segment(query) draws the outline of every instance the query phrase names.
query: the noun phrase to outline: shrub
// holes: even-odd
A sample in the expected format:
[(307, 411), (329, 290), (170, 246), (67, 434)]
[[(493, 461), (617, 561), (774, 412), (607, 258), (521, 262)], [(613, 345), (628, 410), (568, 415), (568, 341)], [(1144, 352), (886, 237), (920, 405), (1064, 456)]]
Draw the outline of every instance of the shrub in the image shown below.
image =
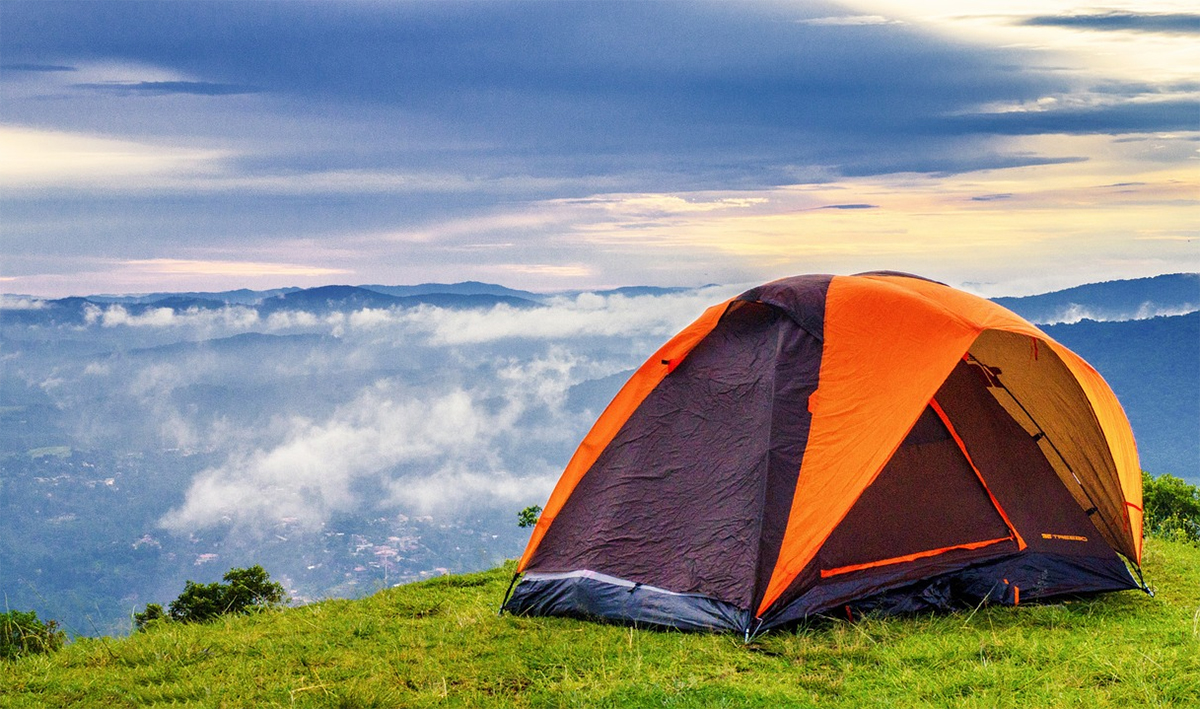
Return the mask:
[(1172, 475), (1165, 474), (1156, 478), (1143, 471), (1143, 494), (1144, 528), (1147, 535), (1187, 542), (1200, 546), (1200, 489)]
[(150, 603), (142, 613), (135, 613), (134, 622), (137, 630), (143, 630), (156, 620), (165, 619), (182, 622), (205, 622), (223, 615), (244, 614), (260, 609), (281, 605), (285, 602), (285, 590), (281, 584), (270, 581), (269, 575), (259, 564), (248, 568), (233, 568), (223, 576), (224, 583), (217, 582), (202, 584), (187, 580), (183, 593), (170, 603), (165, 614), (161, 605)]
[(213, 619), (227, 611), (227, 607), (224, 601), (226, 585), (216, 582), (201, 585), (188, 579), (185, 584), (184, 591), (168, 605), (169, 616), (174, 620), (184, 622), (204, 622)]
[(61, 648), (65, 641), (65, 632), (59, 629), (55, 620), (40, 621), (34, 611), (25, 612), (14, 610), (0, 614), (0, 659), (14, 659), (24, 655), (36, 653), (48, 653)]
[(134, 613), (133, 619), (136, 631), (142, 631), (153, 622), (169, 620), (169, 618), (160, 604), (148, 604), (143, 613)]
[(537, 524), (542, 507), (537, 505), (533, 505), (525, 508), (518, 513), (518, 526), (524, 528), (534, 526)]

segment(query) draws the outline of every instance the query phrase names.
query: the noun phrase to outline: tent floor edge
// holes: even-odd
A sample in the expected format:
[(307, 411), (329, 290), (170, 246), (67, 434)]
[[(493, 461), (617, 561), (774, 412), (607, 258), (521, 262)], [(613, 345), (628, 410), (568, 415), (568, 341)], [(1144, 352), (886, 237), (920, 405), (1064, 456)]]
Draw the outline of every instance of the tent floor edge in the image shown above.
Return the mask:
[(701, 594), (677, 593), (585, 570), (544, 574), (528, 572), (516, 587), (502, 609), (518, 616), (544, 616), (576, 618), (691, 632), (727, 632), (748, 633), (754, 620), (749, 611), (731, 603)]
[(846, 605), (857, 613), (889, 616), (931, 612), (951, 612), (984, 604), (1013, 605), (1127, 590), (1145, 590), (1115, 552), (1111, 557), (1093, 557), (1037, 552), (1021, 552), (919, 580), (900, 580), (857, 596), (851, 593), (803, 595), (767, 617), (763, 626), (768, 629), (783, 628), (798, 625), (815, 616), (835, 614)]

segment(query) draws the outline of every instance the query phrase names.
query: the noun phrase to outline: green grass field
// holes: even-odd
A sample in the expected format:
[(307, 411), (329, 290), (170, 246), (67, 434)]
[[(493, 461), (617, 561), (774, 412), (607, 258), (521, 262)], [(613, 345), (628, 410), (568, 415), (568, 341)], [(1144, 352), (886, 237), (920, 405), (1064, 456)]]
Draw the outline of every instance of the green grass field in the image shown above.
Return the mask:
[(495, 613), (512, 570), (446, 577), (387, 590), (359, 601), (335, 600), (199, 625), (166, 623), (124, 639), (82, 638), (53, 654), (0, 663), (0, 707), (344, 707), (504, 706), (521, 707), (805, 707), (1200, 707), (1200, 548), (1148, 538), (1144, 568), (1157, 597), (1133, 591), (1058, 604), (984, 608), (958, 614), (826, 623), (791, 632), (767, 634), (749, 646), (732, 636), (650, 631), (567, 620), (516, 618)]

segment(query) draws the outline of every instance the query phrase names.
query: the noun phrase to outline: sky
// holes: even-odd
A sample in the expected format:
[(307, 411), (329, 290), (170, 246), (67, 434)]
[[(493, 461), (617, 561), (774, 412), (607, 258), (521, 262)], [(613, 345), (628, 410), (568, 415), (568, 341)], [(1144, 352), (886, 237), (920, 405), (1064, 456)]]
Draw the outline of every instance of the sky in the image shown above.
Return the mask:
[(985, 0), (964, 5), (947, 0), (723, 3), (613, 2), (69, 2), (0, 0), (0, 292), (43, 296), (479, 280), (543, 291), (646, 285), (753, 284), (798, 273), (896, 270), (916, 273), (988, 295), (1020, 295), (1104, 280), (1200, 270), (1200, 15), (1191, 3)]

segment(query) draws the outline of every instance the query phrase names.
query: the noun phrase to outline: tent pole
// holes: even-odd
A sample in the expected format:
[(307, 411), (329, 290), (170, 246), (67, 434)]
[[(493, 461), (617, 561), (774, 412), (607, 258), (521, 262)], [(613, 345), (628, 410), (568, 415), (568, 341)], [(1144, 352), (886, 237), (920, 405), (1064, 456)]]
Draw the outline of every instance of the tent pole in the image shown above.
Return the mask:
[(1133, 566), (1138, 578), (1142, 590), (1152, 598), (1155, 596), (1154, 591), (1145, 583), (1143, 576), (1142, 571), (1139, 565), (1135, 564)]
[(498, 612), (498, 615), (503, 615), (504, 607), (509, 599), (516, 582), (521, 572), (515, 572), (507, 589)]
[(978, 366), (985, 367), (990, 379), (995, 381), (1009, 396), (1038, 430), (1038, 435), (1034, 436), (1035, 443), (1039, 438), (1046, 441), (1076, 482), (1091, 505), (1091, 509), (1084, 511), (1090, 516), (1098, 510), (1098, 506), (1087, 489), (1075, 473), (1069, 463), (1043, 428), (1022, 403), (1000, 378), (999, 372), (995, 371), (972, 356), (972, 358)]
[[(1098, 510), (1095, 501), (1074, 472), (1070, 465), (1046, 432), (1015, 395), (1002, 381), (998, 372), (991, 372), (990, 367), (988, 372), (993, 380), (1006, 392), (1028, 418), (1031, 423), (1038, 429), (1038, 436), (1035, 436), (1035, 441), (1039, 438), (1045, 439), (1079, 486), (1091, 505), (1091, 509), (1086, 511), (1089, 516)], [(1141, 589), (1151, 597), (1155, 595), (1144, 580), (1141, 568), (1138, 564), (1134, 563), (1132, 565), (1136, 573)], [(975, 359), (977, 365), (985, 367), (987, 366)]]

